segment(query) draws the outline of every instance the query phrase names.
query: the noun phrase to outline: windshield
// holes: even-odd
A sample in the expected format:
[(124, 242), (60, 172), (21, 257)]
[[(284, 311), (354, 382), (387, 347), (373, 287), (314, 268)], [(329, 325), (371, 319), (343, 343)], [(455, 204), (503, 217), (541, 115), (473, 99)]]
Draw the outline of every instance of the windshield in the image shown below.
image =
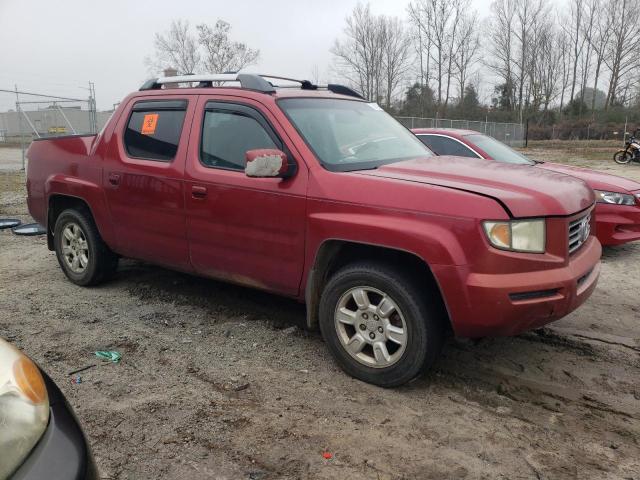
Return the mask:
[(532, 165), (536, 163), (502, 143), (490, 137), (480, 134), (473, 134), (466, 137), (470, 143), (480, 148), (495, 160), (503, 163), (520, 164)]
[(278, 104), (319, 159), (325, 168), (336, 171), (346, 171), (377, 168), (379, 166), (418, 157), (433, 156), (432, 152), (409, 131), (374, 103), (324, 98), (292, 98), (279, 100)]

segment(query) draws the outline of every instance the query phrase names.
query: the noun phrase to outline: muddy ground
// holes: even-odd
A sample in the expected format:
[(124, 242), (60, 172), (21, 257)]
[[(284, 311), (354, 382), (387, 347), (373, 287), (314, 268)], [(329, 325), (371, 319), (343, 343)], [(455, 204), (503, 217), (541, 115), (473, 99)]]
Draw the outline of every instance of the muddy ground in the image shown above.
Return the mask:
[[(408, 386), (388, 391), (349, 378), (334, 365), (318, 333), (303, 331), (304, 309), (300, 305), (271, 295), (177, 273), (134, 261), (123, 261), (115, 281), (93, 289), (78, 288), (65, 279), (43, 237), (19, 237), (0, 231), (0, 334), (28, 352), (60, 386), (79, 417), (93, 449), (103, 479), (294, 479), (539, 478), (640, 479), (640, 243), (604, 250), (601, 283), (587, 304), (566, 318), (541, 331), (512, 338), (488, 339), (478, 344), (451, 339), (434, 371)], [(21, 174), (2, 172), (0, 176), (0, 215), (28, 219)], [(81, 373), (82, 383), (73, 384), (68, 372), (96, 362), (94, 350), (116, 349), (124, 355), (121, 364), (100, 365)], [(560, 157), (565, 162), (582, 163), (581, 157), (539, 146), (530, 151), (540, 158)], [(588, 161), (640, 180), (640, 167), (612, 168), (611, 161)]]

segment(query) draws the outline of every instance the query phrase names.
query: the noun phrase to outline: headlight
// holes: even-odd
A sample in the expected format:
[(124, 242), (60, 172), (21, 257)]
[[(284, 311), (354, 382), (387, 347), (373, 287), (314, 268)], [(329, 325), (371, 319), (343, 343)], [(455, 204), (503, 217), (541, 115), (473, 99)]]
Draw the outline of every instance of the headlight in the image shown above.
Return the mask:
[(40, 439), (46, 429), (49, 418), (49, 404), (47, 391), (42, 375), (33, 362), (18, 350), (4, 340), (0, 339), (0, 453), (0, 478), (6, 478), (10, 475), (22, 464), (26, 457)]
[(521, 252), (544, 253), (545, 249), (545, 223), (544, 219), (536, 219), (534, 220), (492, 221), (483, 221), (483, 227), (490, 242), (495, 248)]
[(635, 205), (635, 199), (633, 195), (629, 194), (596, 190), (595, 189), (596, 201), (599, 203), (613, 204), (624, 205)]

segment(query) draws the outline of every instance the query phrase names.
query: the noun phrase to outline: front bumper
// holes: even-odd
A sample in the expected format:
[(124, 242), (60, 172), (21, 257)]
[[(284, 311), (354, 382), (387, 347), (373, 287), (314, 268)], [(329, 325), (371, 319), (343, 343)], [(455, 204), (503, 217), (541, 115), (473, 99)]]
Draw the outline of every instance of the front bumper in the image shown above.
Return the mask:
[(557, 268), (528, 272), (489, 274), (471, 272), (469, 266), (435, 266), (434, 271), (443, 293), (454, 332), (457, 336), (475, 338), (487, 336), (509, 336), (537, 328), (566, 316), (586, 301), (596, 287), (600, 271), (601, 245), (593, 235), (571, 258), (567, 264)]
[(637, 240), (640, 240), (640, 205), (630, 206), (607, 204), (599, 203), (596, 207), (596, 234), (601, 244), (608, 246), (618, 245)]
[(49, 423), (45, 432), (40, 440), (23, 463), (11, 477), (12, 480), (93, 480), (98, 478), (96, 467), (90, 449), (80, 426), (65, 398), (53, 381), (43, 371), (43, 377), (48, 391), (50, 406), (50, 416)]

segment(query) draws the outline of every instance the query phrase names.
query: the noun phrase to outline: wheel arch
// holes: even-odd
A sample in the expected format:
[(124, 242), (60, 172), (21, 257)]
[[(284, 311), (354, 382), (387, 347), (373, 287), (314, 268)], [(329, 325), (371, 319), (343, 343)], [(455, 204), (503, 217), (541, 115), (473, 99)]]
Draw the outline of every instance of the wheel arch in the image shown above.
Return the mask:
[(65, 194), (56, 194), (58, 193), (49, 195), (47, 207), (47, 224), (46, 228), (47, 232), (47, 243), (48, 249), (52, 251), (54, 250), (53, 233), (57, 219), (62, 212), (71, 208), (86, 208), (92, 217), (101, 235), (102, 233), (98, 224), (97, 224), (95, 216), (88, 202), (82, 198), (76, 196)]
[(330, 276), (340, 268), (351, 263), (363, 260), (372, 260), (402, 268), (406, 272), (426, 289), (424, 294), (432, 293), (438, 300), (438, 306), (441, 310), (442, 316), (446, 316), (446, 326), (448, 330), (452, 331), (450, 316), (446, 302), (439, 284), (428, 263), (418, 255), (412, 252), (396, 248), (341, 239), (328, 239), (323, 242), (317, 250), (313, 264), (308, 273), (305, 287), (306, 321), (307, 328), (312, 329), (317, 328), (319, 320), (318, 308), (321, 294)]

